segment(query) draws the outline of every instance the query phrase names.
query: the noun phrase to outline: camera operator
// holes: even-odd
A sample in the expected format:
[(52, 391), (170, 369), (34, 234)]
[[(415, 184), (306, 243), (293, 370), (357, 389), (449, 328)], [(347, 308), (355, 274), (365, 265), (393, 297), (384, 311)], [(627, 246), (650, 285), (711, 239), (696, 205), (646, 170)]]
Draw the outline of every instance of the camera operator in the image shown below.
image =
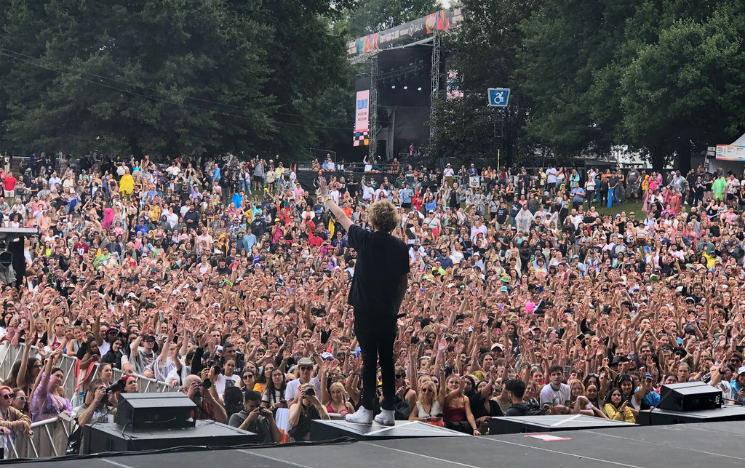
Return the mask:
[(222, 423), (227, 423), (227, 414), (220, 401), (213, 383), (216, 379), (214, 368), (203, 369), (202, 374), (205, 378), (203, 379), (199, 376), (193, 374), (186, 377), (183, 389), (184, 393), (197, 405), (197, 409), (193, 412), (192, 417), (196, 420), (212, 420)]
[(101, 379), (96, 378), (92, 381), (86, 393), (84, 403), (77, 410), (75, 415), (78, 425), (82, 427), (89, 424), (99, 422), (113, 422), (116, 412), (116, 406), (112, 405), (109, 400), (109, 396), (111, 392), (121, 391), (120, 381), (107, 388)]
[(138, 385), (136, 376), (130, 374), (124, 376), (119, 380), (107, 387), (100, 378), (94, 379), (91, 383), (86, 393), (84, 403), (77, 409), (75, 417), (78, 419), (78, 423), (81, 427), (94, 422), (111, 422), (116, 413), (117, 398), (115, 398), (118, 393), (138, 393)]
[(316, 395), (315, 389), (313, 385), (309, 383), (302, 385), (290, 409), (289, 420), (290, 429), (289, 434), (295, 441), (305, 440), (309, 440), (311, 421), (321, 419), (326, 420), (330, 419), (326, 409), (322, 404)]
[(248, 389), (244, 393), (244, 409), (239, 412), (232, 415), (228, 425), (257, 434), (257, 443), (278, 443), (282, 441), (282, 434), (277, 426), (272, 412), (261, 406), (261, 397), (259, 393)]

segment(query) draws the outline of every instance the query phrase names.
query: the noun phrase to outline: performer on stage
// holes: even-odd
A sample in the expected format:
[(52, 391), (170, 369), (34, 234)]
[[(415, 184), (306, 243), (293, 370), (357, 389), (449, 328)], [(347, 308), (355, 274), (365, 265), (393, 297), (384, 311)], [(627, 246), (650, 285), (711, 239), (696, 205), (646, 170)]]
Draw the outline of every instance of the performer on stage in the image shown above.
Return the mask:
[(367, 207), (368, 222), (375, 231), (370, 232), (354, 224), (328, 195), (328, 188), (325, 178), (319, 180), (319, 194), (335, 217), (347, 232), (349, 246), (357, 251), (356, 265), (348, 300), (354, 308), (355, 321), (354, 328), (362, 353), (363, 364), (362, 379), (363, 384), (361, 405), (358, 411), (345, 417), (348, 422), (371, 424), (373, 417), (373, 403), (376, 396), (376, 376), (378, 360), (381, 365), (383, 392), (382, 412), (374, 418), (377, 423), (391, 426), (395, 424), (394, 415), (395, 382), (393, 349), (397, 331), (397, 321), (400, 306), (407, 290), (409, 263), (408, 249), (403, 241), (390, 233), (399, 225), (399, 217), (395, 206), (387, 201), (378, 201)]

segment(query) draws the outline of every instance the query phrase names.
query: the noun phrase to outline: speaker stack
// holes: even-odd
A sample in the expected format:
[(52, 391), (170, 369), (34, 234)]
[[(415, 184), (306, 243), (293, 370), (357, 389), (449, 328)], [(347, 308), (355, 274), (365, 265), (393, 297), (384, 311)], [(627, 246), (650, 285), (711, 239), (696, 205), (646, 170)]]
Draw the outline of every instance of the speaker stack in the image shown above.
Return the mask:
[(659, 406), (650, 410), (641, 410), (636, 422), (641, 425), (661, 425), (695, 423), (714, 421), (734, 421), (745, 420), (745, 409), (741, 406), (724, 405), (722, 391), (703, 382), (686, 382), (676, 384), (666, 385), (661, 388)]
[(195, 421), (192, 417), (192, 412), (198, 407), (182, 393), (164, 393), (126, 394), (122, 393), (114, 423), (95, 423), (83, 427), (83, 446), (81, 453), (90, 454), (108, 452), (127, 452), (188, 447), (228, 447), (255, 443), (256, 438), (255, 434), (212, 421)]

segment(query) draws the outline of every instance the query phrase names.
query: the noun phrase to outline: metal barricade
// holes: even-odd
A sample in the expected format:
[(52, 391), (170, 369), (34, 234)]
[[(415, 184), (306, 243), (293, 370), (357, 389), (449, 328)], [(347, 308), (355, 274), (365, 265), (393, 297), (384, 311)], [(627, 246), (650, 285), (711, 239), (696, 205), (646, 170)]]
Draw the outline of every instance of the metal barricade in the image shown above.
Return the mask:
[[(14, 364), (22, 358), (25, 349), (25, 345), (21, 344), (18, 346), (12, 346), (8, 343), (5, 343), (0, 346), (0, 380), (4, 380), (10, 377), (11, 371)], [(28, 357), (38, 357), (37, 347), (33, 345)]]
[(70, 416), (63, 414), (58, 417), (31, 424), (33, 434), (30, 438), (21, 433), (16, 433), (10, 436), (2, 436), (5, 449), (5, 459), (28, 458), (44, 458), (65, 456), (70, 435), (76, 429), (76, 423)]
[(62, 355), (56, 366), (62, 369), (64, 375), (62, 385), (66, 397), (72, 400), (77, 384), (76, 366), (77, 358), (72, 356), (66, 356)]
[[(69, 356), (63, 355), (56, 365), (62, 369), (64, 376), (62, 385), (67, 398), (72, 399), (74, 395), (78, 376), (76, 372), (77, 359), (73, 356)], [(21, 359), (25, 348), (24, 344), (14, 347), (8, 344), (4, 344), (0, 346), (0, 380), (5, 380), (10, 376), (11, 370), (14, 363)], [(138, 380), (139, 393), (168, 392), (178, 391), (178, 387), (173, 387), (164, 382), (135, 374)], [(114, 369), (114, 380), (118, 380), (124, 375), (122, 371), (118, 369)], [(33, 346), (29, 356), (34, 357), (38, 356), (37, 348)], [(98, 364), (94, 369), (94, 375), (90, 378), (94, 378), (98, 368)]]

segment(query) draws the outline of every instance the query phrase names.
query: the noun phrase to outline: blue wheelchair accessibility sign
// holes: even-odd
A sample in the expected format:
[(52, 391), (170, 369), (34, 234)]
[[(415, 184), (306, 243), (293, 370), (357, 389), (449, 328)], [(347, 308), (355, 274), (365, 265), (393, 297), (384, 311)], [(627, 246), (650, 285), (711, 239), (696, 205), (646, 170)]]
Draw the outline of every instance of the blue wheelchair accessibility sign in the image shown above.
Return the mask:
[(510, 94), (510, 88), (489, 88), (488, 90), (489, 106), (503, 107), (507, 107)]

